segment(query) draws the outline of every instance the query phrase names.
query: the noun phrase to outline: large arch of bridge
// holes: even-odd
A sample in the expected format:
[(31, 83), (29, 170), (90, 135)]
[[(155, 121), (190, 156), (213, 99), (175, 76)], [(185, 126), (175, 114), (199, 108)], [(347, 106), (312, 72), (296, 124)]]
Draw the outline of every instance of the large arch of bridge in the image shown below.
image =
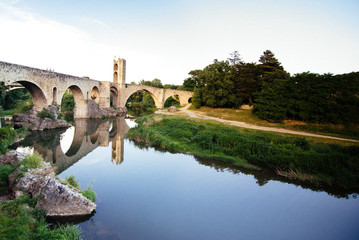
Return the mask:
[(48, 106), (48, 102), (44, 91), (43, 91), (41, 87), (34, 83), (26, 80), (21, 80), (16, 82), (19, 83), (27, 89), (30, 93), (31, 94), (34, 106), (34, 110), (36, 111), (40, 111)]

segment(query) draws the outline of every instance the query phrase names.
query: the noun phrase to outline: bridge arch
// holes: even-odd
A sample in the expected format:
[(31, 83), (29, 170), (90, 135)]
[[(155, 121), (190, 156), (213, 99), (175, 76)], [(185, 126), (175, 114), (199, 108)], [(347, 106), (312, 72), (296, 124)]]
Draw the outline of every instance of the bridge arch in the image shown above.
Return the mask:
[[(81, 89), (77, 86), (76, 85), (72, 85), (67, 88), (70, 89), (72, 93), (73, 94), (75, 107), (74, 108), (74, 117), (77, 118), (81, 118), (86, 117), (87, 113), (87, 104), (85, 100), (84, 96)], [(66, 91), (65, 91), (63, 95), (64, 95)], [(63, 97), (62, 95), (61, 100)]]
[(92, 100), (94, 100), (98, 105), (99, 103), (99, 90), (97, 86), (94, 86), (91, 91), (91, 95), (90, 95)]
[(131, 85), (136, 87), (131, 88), (126, 88), (127, 91), (126, 92), (124, 100), (124, 104), (126, 104), (131, 95), (137, 92), (141, 92), (146, 91), (151, 96), (155, 103), (155, 106), (158, 108), (162, 108), (163, 106), (162, 100), (161, 102), (158, 97), (162, 96), (162, 93), (157, 93), (157, 94), (152, 91), (152, 88), (156, 91), (161, 91), (164, 89), (160, 89), (146, 86), (144, 85)]
[(34, 110), (38, 112), (47, 107), (48, 106), (47, 102), (48, 102), (44, 91), (36, 84), (35, 83), (24, 80), (19, 80), (21, 81), (16, 81), (19, 83), (27, 89), (30, 93), (31, 94), (34, 105)]
[(110, 106), (114, 107), (115, 108), (119, 106), (119, 98), (118, 89), (116, 87), (112, 86), (110, 88), (110, 94), (112, 94), (112, 103), (110, 100)]

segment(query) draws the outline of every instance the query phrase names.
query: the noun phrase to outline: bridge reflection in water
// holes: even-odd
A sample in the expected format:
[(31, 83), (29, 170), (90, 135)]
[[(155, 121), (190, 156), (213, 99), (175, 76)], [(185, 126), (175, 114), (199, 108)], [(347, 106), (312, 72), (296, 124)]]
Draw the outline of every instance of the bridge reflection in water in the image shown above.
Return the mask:
[[(51, 163), (56, 169), (56, 173), (59, 174), (65, 170), (98, 147), (108, 147), (111, 143), (111, 161), (116, 164), (122, 164), (124, 157), (124, 137), (130, 127), (128, 125), (124, 117), (108, 120), (86, 119), (75, 119), (72, 142), (68, 138), (68, 134), (65, 139), (64, 133), (70, 133), (71, 138), (71, 131), (66, 131), (66, 129), (56, 130), (50, 130), (29, 135), (21, 144), (21, 146), (26, 146), (33, 147), (34, 151), (38, 152), (46, 161)], [(64, 154), (64, 152), (61, 145), (70, 145)], [(64, 143), (64, 141), (69, 141)]]

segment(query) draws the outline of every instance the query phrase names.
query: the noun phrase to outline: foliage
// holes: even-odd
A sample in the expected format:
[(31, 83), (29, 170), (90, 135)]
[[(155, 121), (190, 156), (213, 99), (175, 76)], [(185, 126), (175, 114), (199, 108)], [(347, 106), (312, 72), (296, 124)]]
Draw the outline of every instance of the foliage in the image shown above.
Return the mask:
[(0, 128), (0, 154), (1, 154), (5, 153), (9, 145), (11, 145), (14, 141), (17, 135), (17, 132), (13, 129), (9, 127), (2, 127), (4, 128)]
[(155, 103), (153, 99), (149, 93), (145, 91), (141, 92), (137, 92), (131, 95), (129, 99), (127, 100), (126, 107), (128, 111), (129, 114), (135, 116), (141, 116), (145, 115), (152, 114), (156, 108)]
[(80, 188), (79, 181), (75, 179), (75, 177), (76, 176), (72, 175), (69, 177), (66, 176), (65, 180), (65, 184), (70, 186), (76, 189), (85, 197), (91, 201), (94, 202), (96, 198), (96, 194), (92, 189), (92, 185), (88, 186), (85, 190), (80, 190)]
[(37, 199), (23, 195), (17, 199), (0, 203), (0, 239), (81, 239), (81, 233), (78, 227), (69, 225), (50, 228), (49, 224), (45, 222), (45, 212), (35, 208)]
[(17, 167), (12, 165), (6, 164), (2, 164), (4, 165), (0, 165), (0, 192), (8, 189), (9, 181), (8, 182), (8, 177), (16, 168)]
[(145, 143), (150, 146), (165, 148), (171, 151), (177, 151), (190, 153), (199, 156), (204, 156), (231, 162), (249, 167), (254, 165), (262, 167), (274, 169), (291, 170), (306, 174), (313, 175), (318, 183), (322, 182), (328, 185), (342, 188), (359, 189), (359, 151), (359, 146), (342, 146), (331, 144), (316, 144), (308, 142), (305, 138), (289, 137), (269, 133), (255, 132), (243, 132), (233, 127), (226, 126), (200, 121), (192, 121), (182, 117), (168, 116), (161, 116), (160, 120), (158, 116), (151, 116), (141, 117), (137, 120), (138, 126), (132, 129), (128, 132), (127, 137), (133, 140)]
[(42, 108), (44, 109), (36, 115), (42, 119), (49, 118), (54, 121), (55, 120), (55, 116), (49, 111), (50, 110), (46, 108)]
[(80, 189), (79, 182), (76, 180), (74, 175), (72, 175), (69, 177), (66, 176), (65, 181), (65, 183), (77, 189)]
[(26, 156), (22, 161), (21, 163), (23, 166), (22, 171), (24, 172), (28, 170), (29, 169), (34, 168), (38, 168), (40, 167), (43, 160), (42, 156), (36, 153), (34, 153), (34, 154)]
[(5, 84), (4, 82), (0, 82), (0, 107), (4, 108), (5, 103), (6, 91), (8, 88)]
[(164, 104), (165, 109), (166, 108), (172, 106), (174, 106), (179, 107), (180, 105), (179, 99), (177, 95), (175, 95), (175, 96), (167, 98)]
[(359, 72), (334, 76), (330, 74), (323, 74), (323, 75), (306, 72), (294, 76), (276, 83), (263, 89), (258, 98), (253, 112), (260, 118), (275, 122), (280, 122), (286, 119), (291, 119), (314, 123), (325, 123), (342, 124), (359, 123)]
[(154, 78), (156, 79), (154, 79), (151, 81), (142, 80), (138, 83), (141, 85), (145, 85), (158, 88), (164, 88), (160, 79)]
[(95, 202), (96, 197), (96, 193), (92, 190), (92, 186), (88, 186), (85, 190), (79, 192), (88, 199), (93, 202)]
[(19, 101), (16, 106), (14, 110), (14, 113), (27, 113), (34, 105), (32, 99), (30, 99), (23, 101)]
[(186, 79), (183, 84), (184, 89), (194, 91), (194, 104), (197, 108), (200, 106), (236, 108), (243, 104), (252, 104), (256, 102), (256, 97), (263, 87), (274, 83), (288, 77), (289, 75), (280, 64), (271, 51), (268, 50), (263, 53), (259, 60), (260, 64), (252, 63), (246, 63), (242, 61), (238, 52), (236, 51), (230, 54), (232, 56), (226, 61), (221, 61), (216, 60), (202, 70), (195, 70), (190, 72), (191, 77)]
[(69, 112), (73, 111), (75, 106), (74, 99), (73, 95), (71, 91), (69, 91), (64, 94), (64, 95), (61, 102), (61, 111), (64, 112)]
[(32, 99), (30, 92), (25, 88), (18, 88), (20, 89), (16, 89), (6, 92), (4, 108), (5, 110), (12, 109), (16, 108), (22, 102), (26, 102)]

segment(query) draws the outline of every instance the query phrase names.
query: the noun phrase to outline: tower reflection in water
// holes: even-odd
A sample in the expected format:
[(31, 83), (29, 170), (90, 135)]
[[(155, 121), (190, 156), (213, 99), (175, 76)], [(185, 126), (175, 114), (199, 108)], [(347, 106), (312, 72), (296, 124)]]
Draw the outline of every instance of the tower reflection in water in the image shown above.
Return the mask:
[(124, 158), (124, 136), (130, 128), (124, 117), (108, 120), (88, 119), (76, 119), (72, 128), (68, 129), (64, 129), (50, 130), (32, 134), (25, 139), (21, 144), (21, 147), (25, 147), (32, 146), (34, 150), (43, 156), (44, 160), (51, 163), (56, 170), (56, 173), (59, 174), (65, 170), (98, 147), (108, 147), (111, 143), (111, 160), (113, 163), (118, 165), (122, 163)]

